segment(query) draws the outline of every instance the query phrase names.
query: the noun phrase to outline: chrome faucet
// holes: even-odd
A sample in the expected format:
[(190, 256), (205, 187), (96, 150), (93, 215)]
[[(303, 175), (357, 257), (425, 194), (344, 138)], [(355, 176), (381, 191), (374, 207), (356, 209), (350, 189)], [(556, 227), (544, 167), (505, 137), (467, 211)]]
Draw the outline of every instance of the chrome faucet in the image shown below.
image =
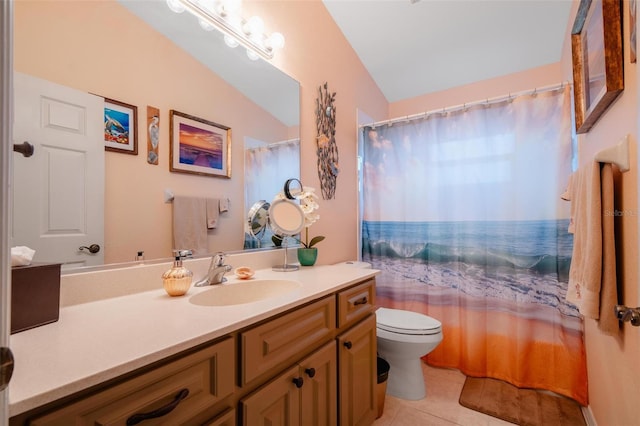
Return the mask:
[(225, 254), (223, 252), (219, 252), (214, 256), (212, 257), (208, 272), (206, 276), (195, 284), (196, 287), (205, 286), (223, 283), (226, 281), (224, 274), (232, 269), (231, 265), (224, 265)]

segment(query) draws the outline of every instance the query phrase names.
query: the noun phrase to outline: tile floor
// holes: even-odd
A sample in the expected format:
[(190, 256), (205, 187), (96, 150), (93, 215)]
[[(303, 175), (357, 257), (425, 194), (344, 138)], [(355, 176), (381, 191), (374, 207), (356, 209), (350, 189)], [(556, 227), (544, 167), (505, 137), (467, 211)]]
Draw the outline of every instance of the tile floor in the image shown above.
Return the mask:
[(383, 415), (374, 422), (374, 426), (452, 426), (456, 425), (463, 426), (513, 426), (513, 424), (488, 415), (465, 408), (457, 403), (466, 377), (457, 370), (435, 368), (423, 364), (423, 372), (425, 379), (427, 395), (424, 399), (417, 401), (402, 400), (386, 395)]

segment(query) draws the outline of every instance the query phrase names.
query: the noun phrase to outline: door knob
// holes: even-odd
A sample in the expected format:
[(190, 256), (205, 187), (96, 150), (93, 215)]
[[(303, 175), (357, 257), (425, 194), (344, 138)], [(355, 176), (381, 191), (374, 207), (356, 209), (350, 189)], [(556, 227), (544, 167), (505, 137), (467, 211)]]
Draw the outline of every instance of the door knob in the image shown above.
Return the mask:
[(92, 244), (89, 246), (83, 246), (79, 247), (78, 251), (88, 250), (91, 254), (95, 254), (99, 252), (101, 248), (100, 247), (98, 244)]
[(29, 142), (26, 141), (21, 144), (14, 144), (13, 147), (13, 151), (21, 153), (24, 157), (30, 157), (33, 155), (34, 151), (34, 146), (29, 143)]
[(7, 347), (0, 347), (0, 391), (3, 391), (8, 385), (13, 373), (14, 367), (14, 358), (11, 350)]

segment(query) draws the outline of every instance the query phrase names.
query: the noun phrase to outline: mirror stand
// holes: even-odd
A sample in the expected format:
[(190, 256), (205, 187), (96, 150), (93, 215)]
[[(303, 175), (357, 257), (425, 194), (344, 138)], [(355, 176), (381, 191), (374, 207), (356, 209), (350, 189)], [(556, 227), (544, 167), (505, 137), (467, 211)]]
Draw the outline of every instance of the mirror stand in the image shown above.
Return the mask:
[(283, 265), (279, 265), (272, 267), (273, 271), (284, 272), (294, 271), (299, 269), (299, 265), (292, 265), (288, 264), (288, 238), (299, 233), (304, 227), (305, 215), (300, 205), (288, 199), (276, 199), (271, 205), (269, 209), (269, 222), (275, 235), (281, 236), (283, 240), (284, 256), (284, 261)]
[(277, 265), (272, 267), (272, 270), (278, 272), (287, 272), (299, 270), (299, 266), (295, 264), (288, 264), (288, 246), (287, 242), (289, 237), (284, 237), (283, 243), (284, 255), (284, 261), (283, 265)]

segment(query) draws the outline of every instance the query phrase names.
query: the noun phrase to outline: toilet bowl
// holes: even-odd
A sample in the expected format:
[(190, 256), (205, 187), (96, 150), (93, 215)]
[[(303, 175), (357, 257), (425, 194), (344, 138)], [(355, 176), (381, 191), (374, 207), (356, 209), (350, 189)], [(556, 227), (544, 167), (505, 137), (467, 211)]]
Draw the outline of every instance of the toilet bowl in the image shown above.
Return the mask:
[(377, 339), (378, 355), (389, 363), (390, 367), (387, 386), (387, 394), (398, 398), (410, 400), (418, 400), (426, 397), (426, 391), (420, 358), (429, 353), (441, 342), (443, 337), (441, 323), (437, 320), (428, 316), (414, 312), (404, 310), (380, 308), (376, 311), (377, 323)]

